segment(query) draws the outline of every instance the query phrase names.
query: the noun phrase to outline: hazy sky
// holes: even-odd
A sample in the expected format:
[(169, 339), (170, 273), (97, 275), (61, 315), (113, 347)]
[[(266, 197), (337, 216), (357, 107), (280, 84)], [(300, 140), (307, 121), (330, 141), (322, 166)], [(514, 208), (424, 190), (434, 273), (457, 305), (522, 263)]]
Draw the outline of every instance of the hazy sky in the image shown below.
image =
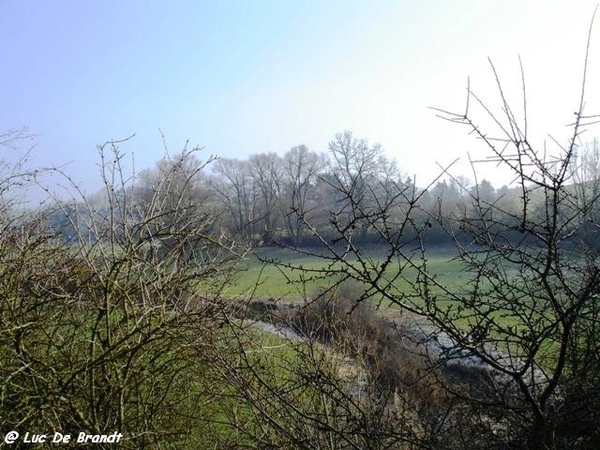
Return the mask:
[[(497, 95), (487, 57), (491, 57), (517, 110), (521, 103), (519, 54), (526, 74), (530, 129), (541, 145), (548, 132), (563, 141), (578, 104), (587, 31), (596, 1), (528, 1), (524, 0), (478, 1), (289, 0), (257, 1), (66, 1), (0, 0), (0, 131), (25, 126), (37, 136), (33, 162), (42, 165), (69, 163), (67, 170), (90, 191), (98, 187), (96, 146), (104, 141), (137, 135), (121, 149), (135, 153), (136, 169), (149, 167), (165, 153), (158, 129), (164, 132), (170, 151), (177, 152), (189, 138), (192, 144), (206, 147), (206, 154), (242, 158), (261, 151), (283, 153), (293, 146), (304, 143), (312, 150), (324, 152), (335, 133), (347, 130), (382, 145), (407, 175), (417, 174), (419, 184), (425, 184), (438, 170), (435, 163), (445, 164), (468, 151), (478, 157), (482, 147), (460, 127), (437, 119), (429, 105), (462, 112), (468, 75), (473, 89), (494, 104)], [(600, 114), (600, 27), (599, 17), (592, 45), (586, 112)], [(502, 175), (490, 167), (484, 175), (500, 184)], [(453, 172), (471, 176), (464, 165)]]

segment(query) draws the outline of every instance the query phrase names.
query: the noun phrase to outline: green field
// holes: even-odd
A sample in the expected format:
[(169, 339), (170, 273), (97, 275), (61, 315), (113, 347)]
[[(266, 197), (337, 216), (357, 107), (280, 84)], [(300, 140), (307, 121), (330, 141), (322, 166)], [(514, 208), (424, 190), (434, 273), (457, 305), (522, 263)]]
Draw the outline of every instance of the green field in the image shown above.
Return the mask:
[[(226, 289), (225, 296), (231, 298), (253, 300), (280, 300), (284, 302), (300, 303), (305, 299), (311, 300), (315, 292), (320, 288), (330, 287), (335, 280), (335, 275), (320, 273), (332, 269), (339, 269), (341, 265), (328, 266), (328, 261), (316, 255), (303, 254), (289, 249), (273, 248), (262, 248), (254, 251), (244, 263), (233, 284)], [(447, 312), (455, 325), (466, 330), (472, 328), (477, 320), (484, 316), (502, 326), (518, 328), (524, 326), (524, 318), (515, 316), (516, 312), (507, 306), (506, 302), (498, 302), (496, 292), (490, 300), (487, 314), (481, 311), (474, 315), (474, 310), (464, 306), (460, 300), (452, 299), (451, 293), (466, 299), (470, 297), (475, 274), (467, 269), (457, 257), (456, 251), (448, 247), (438, 247), (430, 250), (427, 254), (427, 271), (443, 288), (433, 286), (431, 291), (439, 313)], [(387, 291), (394, 298), (420, 308), (424, 306), (422, 298), (414, 285), (418, 274), (416, 269), (409, 267), (400, 267), (397, 262), (387, 267), (386, 274), (392, 276), (401, 271), (402, 276), (397, 278)], [(385, 247), (373, 247), (363, 253), (369, 265), (375, 266), (385, 259)], [(387, 315), (395, 316), (399, 311), (399, 304), (380, 300), (382, 296), (374, 295), (369, 300), (375, 305), (382, 308)], [(354, 258), (347, 261), (357, 272), (363, 269)], [(485, 292), (490, 286), (488, 281), (484, 279), (479, 286), (480, 292)], [(516, 268), (506, 271), (515, 276), (514, 287), (520, 283)], [(420, 256), (415, 256), (417, 263)]]
[[(336, 270), (340, 265), (328, 266), (328, 261), (315, 255), (307, 255), (287, 249), (275, 248), (262, 248), (254, 251), (243, 265), (233, 284), (226, 290), (225, 295), (230, 297), (239, 298), (301, 300), (305, 297), (309, 298), (317, 288), (330, 286), (333, 280), (331, 276), (324, 276), (319, 272), (332, 267)], [(446, 247), (432, 250), (427, 256), (428, 271), (450, 289), (459, 288), (469, 281), (469, 273), (464, 270), (461, 262), (455, 259), (457, 253)], [(416, 270), (408, 268), (403, 268), (403, 277), (394, 283), (396, 289), (407, 289), (410, 281), (415, 279), (417, 274)], [(376, 247), (367, 251), (366, 255), (370, 265), (380, 264), (385, 259), (384, 248)], [(398, 264), (388, 266), (387, 273), (391, 274), (400, 270)], [(357, 271), (364, 269), (356, 264), (356, 258), (348, 260), (355, 266)], [(295, 266), (304, 270), (296, 270), (287, 266)], [(276, 260), (279, 264), (269, 263)]]

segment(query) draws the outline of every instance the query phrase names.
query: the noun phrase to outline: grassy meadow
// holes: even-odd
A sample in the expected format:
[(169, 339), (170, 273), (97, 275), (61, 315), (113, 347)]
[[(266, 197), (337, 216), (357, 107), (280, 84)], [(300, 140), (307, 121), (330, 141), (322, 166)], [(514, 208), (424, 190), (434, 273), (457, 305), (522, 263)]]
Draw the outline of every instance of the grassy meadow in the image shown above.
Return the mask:
[[(277, 248), (262, 248), (254, 251), (242, 265), (233, 285), (226, 290), (225, 295), (234, 298), (272, 299), (276, 300), (297, 301), (310, 297), (318, 288), (330, 286), (332, 278), (322, 275), (320, 271), (328, 269), (328, 261), (318, 256), (297, 252), (291, 249)], [(433, 274), (450, 289), (459, 288), (469, 281), (469, 273), (465, 271), (460, 261), (456, 260), (456, 252), (448, 247), (441, 247), (428, 252), (427, 261), (429, 271)], [(415, 269), (403, 268), (403, 276), (397, 280), (394, 285), (398, 290), (408, 289), (409, 280), (414, 280), (417, 274)], [(366, 252), (370, 265), (377, 265), (384, 261), (386, 250), (382, 247), (373, 247)], [(390, 274), (400, 269), (392, 264), (388, 270)], [(287, 266), (295, 266), (304, 270), (296, 270)], [(362, 270), (361, 266), (356, 266), (356, 270)], [(275, 260), (280, 264), (273, 264)]]
[[(232, 285), (227, 288), (224, 295), (229, 298), (260, 300), (272, 300), (290, 303), (300, 303), (306, 299), (310, 300), (318, 289), (332, 286), (333, 277), (324, 275), (320, 271), (330, 269), (329, 262), (321, 257), (288, 249), (271, 247), (256, 249), (243, 264)], [(454, 293), (466, 293), (471, 286), (474, 276), (457, 257), (457, 251), (449, 246), (431, 247), (426, 255), (428, 272), (447, 290)], [(391, 276), (401, 270), (403, 275), (396, 279), (391, 289), (398, 293), (412, 293), (412, 304), (420, 304), (419, 295), (411, 285), (417, 278), (417, 272), (414, 268), (406, 267), (400, 268), (396, 262), (385, 271)], [(473, 320), (477, 320), (472, 314), (472, 310), (452, 300), (448, 300), (441, 291), (436, 300), (438, 307), (454, 309), (452, 316), (455, 325), (466, 330), (474, 326)], [(488, 314), (488, 319), (492, 319), (503, 326), (519, 328), (524, 326), (522, 319), (514, 316), (514, 312), (501, 306)], [(364, 252), (370, 265), (375, 266), (385, 260), (385, 247), (372, 247)], [(386, 315), (394, 317), (399, 313), (399, 306), (374, 297), (370, 300)], [(356, 263), (355, 270), (363, 270)], [(435, 288), (431, 291), (435, 294), (440, 290)], [(485, 287), (488, 283), (484, 281), (480, 286)], [(518, 274), (513, 270), (508, 270), (509, 273)], [(415, 258), (421, 258), (416, 253)], [(457, 307), (463, 312), (458, 312)]]

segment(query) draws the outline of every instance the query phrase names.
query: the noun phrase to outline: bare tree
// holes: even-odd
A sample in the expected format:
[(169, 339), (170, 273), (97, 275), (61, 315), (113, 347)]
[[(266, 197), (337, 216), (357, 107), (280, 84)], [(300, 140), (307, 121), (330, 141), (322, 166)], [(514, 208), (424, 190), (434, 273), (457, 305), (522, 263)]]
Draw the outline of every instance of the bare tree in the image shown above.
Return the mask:
[(274, 153), (252, 155), (249, 160), (250, 172), (261, 200), (261, 206), (257, 221), (262, 225), (262, 237), (261, 241), (267, 244), (272, 244), (276, 230), (280, 221), (278, 214), (281, 211), (280, 204), (282, 193), (282, 185), (283, 171), (281, 158)]
[(250, 174), (248, 162), (235, 159), (220, 158), (216, 161), (214, 170), (219, 178), (213, 179), (212, 187), (215, 191), (229, 212), (233, 225), (233, 231), (247, 241), (253, 240), (254, 235), (256, 212), (257, 194)]
[[(15, 217), (15, 211), (4, 207), (0, 216), (0, 318), (0, 350), (3, 362), (0, 371), (0, 429), (3, 434), (14, 429), (22, 434), (27, 431), (101, 434), (122, 433), (121, 448), (176, 448), (205, 446), (217, 436), (207, 424), (214, 411), (199, 406), (215, 398), (208, 362), (218, 346), (218, 329), (225, 321), (226, 305), (220, 304), (218, 295), (239, 252), (210, 227), (214, 217), (191, 187), (199, 167), (189, 151), (174, 160), (162, 161), (164, 170), (151, 179), (154, 191), (136, 197), (135, 177), (124, 172), (118, 142), (109, 142), (100, 148), (102, 176), (105, 184), (105, 208), (95, 209), (83, 198), (67, 205), (58, 199), (56, 207), (78, 233), (75, 239), (65, 241), (53, 222), (45, 220), (56, 211), (42, 210)], [(9, 176), (0, 181), (7, 192), (26, 183), (27, 178), (13, 179)], [(159, 252), (151, 250), (168, 242)]]
[(4, 147), (8, 148), (12, 150), (17, 150), (23, 142), (25, 140), (32, 140), (35, 136), (28, 131), (30, 130), (26, 127), (16, 129), (11, 129), (7, 131), (0, 133), (0, 147)]
[(292, 245), (299, 246), (303, 243), (304, 233), (306, 229), (305, 223), (306, 217), (314, 207), (315, 189), (315, 184), (324, 164), (324, 159), (321, 155), (309, 151), (306, 146), (302, 145), (291, 148), (283, 157), (286, 184), (282, 201), (285, 222)]
[[(500, 164), (512, 172), (521, 196), (518, 210), (505, 210), (499, 199), (486, 193), (486, 186), (476, 182), (476, 188), (463, 191), (473, 206), (449, 218), (442, 213), (423, 215), (419, 208), (423, 194), (413, 189), (397, 190), (388, 202), (372, 203), (370, 175), (377, 151), (347, 134), (337, 136), (331, 145), (334, 170), (339, 207), (329, 213), (338, 245), (330, 245), (328, 239), (321, 239), (326, 251), (314, 254), (327, 262), (323, 272), (337, 280), (355, 279), (367, 287), (359, 302), (374, 297), (398, 306), (415, 317), (441, 383), (453, 400), (448, 409), (438, 411), (438, 426), (430, 436), (429, 444), (438, 448), (525, 448), (529, 449), (596, 448), (600, 439), (599, 421), (600, 397), (596, 381), (600, 370), (597, 296), (600, 277), (598, 259), (578, 236), (584, 223), (597, 227), (590, 212), (596, 207), (597, 197), (587, 195), (585, 204), (575, 194), (570, 171), (584, 128), (598, 119), (584, 113), (585, 69), (581, 96), (569, 138), (549, 153), (545, 144), (534, 144), (529, 135), (524, 81), (521, 120), (508, 102), (496, 69), (492, 64), (501, 107), (497, 114), (468, 87), (466, 111), (459, 113), (437, 110), (442, 117), (464, 126), (484, 144), (489, 156), (472, 161), (475, 168), (482, 161)], [(459, 286), (446, 283), (429, 269), (426, 236), (431, 223), (436, 221), (454, 243), (467, 281)], [(384, 258), (373, 258), (352, 238), (354, 229), (373, 230), (386, 245)], [(397, 200), (407, 206), (402, 220), (392, 220), (391, 207)], [(417, 236), (412, 242), (402, 236)]]
[(372, 226), (372, 213), (376, 211), (378, 201), (384, 194), (383, 203), (389, 203), (390, 197), (397, 197), (397, 192), (390, 184), (390, 179), (383, 178), (383, 183), (389, 183), (383, 186), (385, 193), (375, 191), (381, 179), (378, 175), (385, 174), (390, 175), (390, 170), (397, 170), (383, 158), (381, 145), (377, 144), (370, 147), (366, 140), (354, 138), (351, 132), (347, 131), (336, 135), (329, 145), (330, 154), (329, 167), (332, 178), (328, 183), (332, 189), (333, 200), (336, 204), (337, 211), (333, 220), (339, 226), (358, 231), (358, 240), (365, 241)]

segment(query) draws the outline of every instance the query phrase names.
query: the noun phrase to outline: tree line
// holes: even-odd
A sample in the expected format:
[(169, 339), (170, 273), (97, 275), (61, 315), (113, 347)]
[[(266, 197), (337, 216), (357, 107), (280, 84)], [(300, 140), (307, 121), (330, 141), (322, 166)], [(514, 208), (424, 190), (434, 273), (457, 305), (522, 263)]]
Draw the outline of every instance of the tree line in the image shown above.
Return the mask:
[[(403, 172), (396, 161), (385, 155), (381, 144), (370, 145), (367, 139), (355, 137), (351, 131), (334, 135), (326, 153), (311, 151), (304, 145), (295, 146), (281, 156), (275, 153), (251, 154), (247, 159), (213, 158), (204, 171), (196, 170), (203, 165), (196, 154), (179, 155), (171, 160), (163, 159), (153, 168), (144, 170), (138, 175), (137, 190), (141, 196), (162, 195), (155, 182), (174, 163), (185, 167), (183, 173), (190, 175), (196, 171), (187, 181), (189, 195), (195, 196), (218, 217), (220, 229), (232, 238), (256, 245), (282, 244), (291, 247), (314, 246), (335, 239), (336, 227), (351, 222), (354, 242), (365, 244), (383, 243), (375, 225), (368, 219), (368, 215), (389, 204), (386, 220), (401, 222), (409, 210), (413, 219), (427, 224), (428, 229), (423, 238), (429, 243), (451, 244), (448, 235), (432, 217), (447, 219), (445, 224), (460, 234), (459, 219), (473, 213), (479, 204), (489, 205), (487, 214), (496, 214), (495, 220), (503, 221), (517, 232), (519, 224), (515, 221), (524, 199), (522, 189), (515, 185), (496, 188), (486, 179), (471, 182), (468, 178), (443, 173), (427, 186), (420, 186)], [(592, 200), (599, 193), (600, 155), (598, 141), (594, 140), (577, 148), (577, 153), (569, 165), (569, 181), (564, 188), (575, 202), (585, 202), (590, 216), (599, 214)], [(351, 221), (352, 210), (359, 207), (364, 216)], [(532, 192), (527, 200), (540, 205), (538, 193)], [(507, 228), (507, 237), (519, 238)], [(349, 203), (346, 194), (350, 194), (355, 205)], [(414, 204), (409, 204), (408, 197), (415, 198)], [(404, 237), (408, 240), (415, 236), (408, 233)]]
[[(485, 179), (473, 186), (465, 177), (440, 177), (427, 187), (420, 187), (400, 169), (396, 161), (386, 156), (380, 144), (370, 145), (366, 139), (355, 137), (351, 131), (335, 134), (326, 153), (311, 151), (304, 145), (295, 146), (281, 156), (275, 153), (251, 154), (247, 159), (215, 158), (207, 169), (189, 180), (191, 195), (198, 196), (209, 209), (219, 212), (220, 225), (231, 237), (251, 243), (265, 245), (282, 244), (294, 247), (321, 245), (317, 236), (334, 239), (335, 220), (341, 223), (348, 219), (352, 205), (346, 204), (342, 191), (352, 192), (364, 211), (375, 210), (385, 203), (394, 202), (391, 219), (399, 219), (406, 213), (407, 205), (398, 200), (409, 191), (418, 194), (419, 202), (413, 213), (423, 219), (432, 214), (440, 214), (447, 217), (459, 215), (474, 205), (474, 192), (485, 202), (502, 202), (507, 213), (519, 208), (519, 190), (506, 186), (496, 189)], [(163, 159), (153, 168), (144, 170), (138, 175), (137, 190), (144, 195), (157, 192), (153, 181), (181, 156), (170, 160)], [(366, 244), (380, 242), (376, 231), (366, 218), (355, 221), (353, 231), (357, 242)], [(186, 166), (188, 172), (202, 165), (195, 154), (177, 163)], [(433, 242), (447, 240), (441, 230), (434, 228), (427, 237)]]

